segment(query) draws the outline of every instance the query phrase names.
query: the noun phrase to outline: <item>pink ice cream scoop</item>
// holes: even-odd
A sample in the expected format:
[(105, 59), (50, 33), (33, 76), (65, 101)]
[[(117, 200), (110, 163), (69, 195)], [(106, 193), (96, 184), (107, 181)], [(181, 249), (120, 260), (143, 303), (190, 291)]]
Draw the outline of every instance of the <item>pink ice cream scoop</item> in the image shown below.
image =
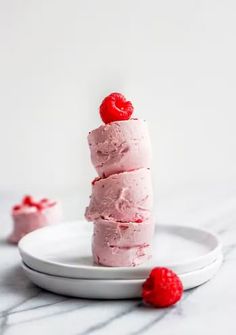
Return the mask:
[(126, 223), (109, 220), (110, 221), (101, 219), (94, 222), (94, 228), (93, 241), (95, 252), (96, 250), (96, 246), (105, 247), (109, 247), (130, 248), (147, 245), (150, 245), (151, 243), (154, 231), (154, 226), (151, 218), (147, 221), (139, 222), (126, 222)]
[(107, 266), (112, 267), (127, 267), (136, 266), (141, 264), (147, 261), (151, 258), (151, 250), (152, 250), (150, 245), (146, 245), (129, 248), (122, 248), (114, 246), (110, 247), (102, 246), (92, 243), (92, 250), (94, 262), (98, 264)]
[(152, 193), (151, 174), (149, 169), (144, 168), (136, 170), (112, 175), (106, 178), (100, 179), (94, 182), (92, 188), (92, 193), (89, 206), (87, 207), (85, 215), (88, 221), (93, 221), (102, 218), (108, 220), (113, 220), (125, 222), (139, 221), (139, 220), (143, 221), (150, 218), (153, 199)]
[(98, 220), (94, 222), (94, 231), (92, 245), (93, 256), (96, 263), (108, 266), (115, 266), (119, 267), (126, 266), (136, 266), (151, 258), (151, 243), (153, 235), (154, 226), (151, 219), (143, 222), (131, 222), (123, 223), (114, 221), (102, 220)]
[(35, 202), (31, 197), (25, 197), (20, 205), (14, 206), (12, 210), (12, 217), (14, 225), (13, 231), (7, 240), (11, 243), (18, 243), (21, 238), (25, 235), (39, 228), (53, 224), (60, 223), (62, 215), (60, 204), (58, 202), (45, 199), (39, 202)]
[(118, 121), (103, 125), (89, 133), (88, 140), (91, 152), (91, 160), (100, 177), (106, 177), (113, 174), (145, 167), (150, 167), (151, 155), (151, 147), (147, 124), (144, 120), (132, 119), (130, 120), (122, 121)]

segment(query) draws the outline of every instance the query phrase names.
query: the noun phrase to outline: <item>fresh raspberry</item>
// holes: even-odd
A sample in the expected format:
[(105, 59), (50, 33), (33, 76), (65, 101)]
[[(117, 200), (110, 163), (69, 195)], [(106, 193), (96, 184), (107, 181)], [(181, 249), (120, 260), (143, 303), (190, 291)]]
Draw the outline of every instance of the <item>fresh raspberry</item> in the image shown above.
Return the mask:
[(100, 115), (104, 123), (109, 123), (115, 121), (128, 120), (131, 116), (133, 112), (133, 107), (131, 102), (126, 100), (126, 99), (122, 94), (118, 93), (113, 93), (111, 94), (105, 98), (100, 106)]
[(167, 307), (174, 304), (179, 301), (182, 295), (183, 291), (183, 287), (182, 283), (180, 279), (172, 270), (162, 267), (155, 267), (151, 272), (149, 276), (142, 286), (142, 295), (144, 302), (145, 302), (156, 307)]
[(28, 196), (28, 195), (24, 197), (22, 201), (22, 204), (30, 207), (35, 207), (39, 210), (41, 210), (45, 207), (45, 200), (47, 199), (43, 199), (44, 201), (42, 202), (43, 201), (37, 202), (35, 201), (32, 196)]
[(28, 195), (24, 197), (22, 201), (22, 205), (28, 206), (30, 207), (34, 207), (38, 209), (36, 210), (42, 210), (48, 207), (51, 207), (55, 205), (56, 204), (55, 202), (51, 202), (49, 199), (45, 198), (42, 199), (38, 202), (34, 200), (32, 196), (30, 196)]
[(28, 195), (24, 197), (22, 201), (22, 204), (30, 206), (33, 206), (31, 205), (35, 202), (34, 201), (32, 196), (28, 196)]

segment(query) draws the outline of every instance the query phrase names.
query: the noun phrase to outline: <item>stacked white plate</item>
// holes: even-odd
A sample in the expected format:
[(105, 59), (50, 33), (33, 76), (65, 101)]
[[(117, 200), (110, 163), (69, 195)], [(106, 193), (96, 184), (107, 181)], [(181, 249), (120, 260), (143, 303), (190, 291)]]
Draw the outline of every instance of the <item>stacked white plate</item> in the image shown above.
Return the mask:
[(176, 225), (157, 225), (154, 241), (153, 256), (152, 260), (144, 265), (133, 267), (110, 268), (93, 264), (91, 253), (92, 224), (81, 221), (60, 224), (40, 229), (25, 236), (19, 243), (19, 249), (22, 259), (22, 266), (29, 279), (37, 285), (52, 292), (65, 295), (84, 298), (115, 299), (136, 298), (141, 296), (141, 287), (153, 267), (158, 266), (168, 267), (176, 272), (181, 279), (185, 290), (201, 285), (211, 279), (217, 272), (222, 262), (222, 255), (220, 242), (214, 234), (201, 229)]

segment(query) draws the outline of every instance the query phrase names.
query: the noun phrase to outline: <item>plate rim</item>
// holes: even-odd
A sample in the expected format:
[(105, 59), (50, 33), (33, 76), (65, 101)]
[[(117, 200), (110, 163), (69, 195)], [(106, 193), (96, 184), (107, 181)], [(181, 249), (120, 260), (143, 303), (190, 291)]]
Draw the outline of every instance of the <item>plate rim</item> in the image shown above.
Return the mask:
[[(22, 261), (21, 262), (21, 266), (28, 271), (38, 274), (43, 276), (52, 278), (55, 277), (59, 280), (63, 279), (66, 280), (74, 281), (93, 282), (98, 282), (96, 281), (107, 283), (120, 282), (139, 283), (143, 283), (145, 280), (145, 278), (141, 279), (140, 278), (136, 279), (104, 279), (84, 278), (74, 278), (61, 276), (53, 275), (38, 271), (29, 267), (29, 266)], [(223, 260), (224, 259), (223, 254), (220, 254), (213, 262), (206, 266), (199, 269), (178, 275), (180, 277), (185, 279), (186, 278), (194, 274), (201, 273), (212, 268), (213, 267), (219, 264), (220, 265), (222, 264)]]
[[(21, 263), (21, 267), (28, 279), (36, 285), (40, 286), (35, 281), (31, 279), (30, 275), (36, 276), (42, 280), (48, 280), (48, 279), (52, 282), (53, 278), (63, 286), (63, 282), (67, 282), (67, 285), (71, 283), (75, 284), (77, 283), (89, 285), (110, 285), (110, 286), (119, 284), (132, 285), (137, 285), (141, 286), (146, 279), (145, 278), (141, 279), (97, 279), (75, 278), (71, 278), (58, 276), (50, 275), (46, 273), (40, 272), (33, 269), (28, 266), (22, 261)], [(223, 254), (220, 254), (214, 262), (200, 269), (196, 270), (180, 275), (179, 277), (183, 284), (185, 290), (196, 287), (203, 284), (214, 277), (214, 276), (219, 270), (222, 265), (224, 259)], [(203, 276), (205, 275), (208, 274), (209, 278), (207, 280), (203, 280), (200, 284), (190, 284), (189, 288), (189, 281), (191, 282), (193, 276)], [(209, 276), (209, 272), (212, 274)], [(44, 289), (48, 289), (45, 286)], [(78, 297), (80, 295), (74, 295)], [(59, 294), (64, 294), (62, 293), (56, 293)], [(51, 291), (50, 289), (47, 290)]]

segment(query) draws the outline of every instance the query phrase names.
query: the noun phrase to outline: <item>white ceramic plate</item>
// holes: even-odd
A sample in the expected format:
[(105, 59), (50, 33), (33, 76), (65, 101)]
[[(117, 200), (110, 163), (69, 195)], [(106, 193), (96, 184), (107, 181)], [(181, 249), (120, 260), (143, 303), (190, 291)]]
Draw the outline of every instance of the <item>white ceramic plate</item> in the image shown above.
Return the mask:
[[(132, 279), (128, 280), (120, 279), (116, 280), (90, 279), (83, 279), (67, 278), (56, 276), (54, 276), (38, 272), (31, 269), (22, 263), (23, 268), (25, 273), (31, 281), (40, 287), (54, 293), (81, 298), (98, 299), (128, 299), (141, 297), (141, 289), (144, 279)], [(182, 281), (185, 290), (201, 285), (211, 279), (217, 272), (222, 262), (222, 256), (218, 256), (218, 258), (211, 264), (199, 270), (183, 274), (179, 276)]]
[(84, 221), (78, 221), (42, 228), (27, 235), (19, 242), (19, 250), (24, 263), (34, 270), (52, 275), (65, 277), (76, 278), (103, 279), (141, 279), (147, 277), (151, 269), (155, 266), (164, 266), (172, 269), (178, 274), (190, 272), (201, 268), (210, 264), (218, 257), (221, 252), (221, 247), (218, 238), (211, 233), (201, 229), (183, 226), (171, 225), (157, 225), (154, 243), (153, 257), (151, 261), (136, 267), (126, 267), (114, 268), (95, 265), (92, 260), (90, 247), (92, 232), (92, 224)]

